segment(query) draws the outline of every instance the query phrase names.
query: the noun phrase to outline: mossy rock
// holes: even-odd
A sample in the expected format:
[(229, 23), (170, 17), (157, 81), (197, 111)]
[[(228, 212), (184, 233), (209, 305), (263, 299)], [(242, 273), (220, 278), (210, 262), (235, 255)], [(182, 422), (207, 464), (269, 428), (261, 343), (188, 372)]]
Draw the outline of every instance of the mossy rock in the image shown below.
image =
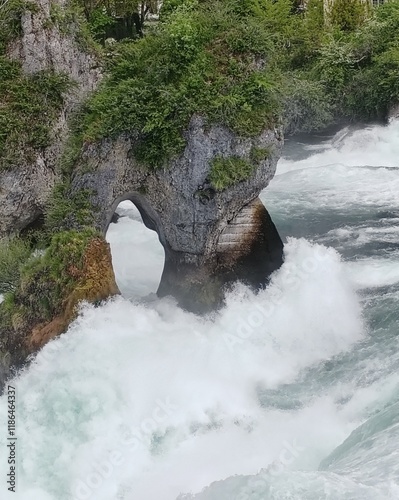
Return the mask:
[[(85, 229), (81, 231), (64, 231), (53, 236), (50, 246), (40, 255), (28, 261), (22, 269), (20, 281), (14, 292), (7, 294), (6, 299), (0, 306), (0, 316), (16, 339), (23, 336), (25, 347), (29, 352), (35, 351), (51, 338), (63, 332), (76, 316), (78, 304), (83, 301), (96, 303), (119, 293), (115, 280), (109, 246), (102, 236), (92, 229)], [(7, 342), (12, 344), (12, 338)]]

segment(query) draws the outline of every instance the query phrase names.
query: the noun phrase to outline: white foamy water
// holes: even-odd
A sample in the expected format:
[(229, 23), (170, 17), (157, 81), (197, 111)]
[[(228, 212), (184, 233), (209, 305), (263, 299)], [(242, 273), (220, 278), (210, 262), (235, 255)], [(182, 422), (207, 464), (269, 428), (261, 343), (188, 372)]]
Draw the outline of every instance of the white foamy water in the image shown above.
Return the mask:
[(262, 193), (262, 199), (266, 205), (274, 204), (279, 214), (283, 214), (288, 217), (292, 214), (317, 212), (329, 213), (333, 210), (345, 217), (355, 212), (366, 212), (376, 208), (382, 211), (392, 207), (399, 209), (399, 171), (392, 168), (378, 167), (352, 167), (340, 164), (315, 166), (305, 169), (293, 170), (283, 174), (278, 169), (278, 173), (271, 182), (269, 188)]
[[(294, 442), (301, 426), (301, 446), (312, 447), (312, 461), (314, 467), (334, 443), (339, 443), (353, 426), (335, 411), (331, 395), (315, 401), (312, 406), (294, 414), (263, 410), (257, 394), (259, 387), (276, 388), (279, 384), (294, 381), (301, 369), (346, 350), (362, 337), (363, 327), (358, 302), (336, 252), (295, 239), (286, 246), (286, 264), (276, 275), (271, 287), (256, 296), (242, 287), (229, 297), (227, 306), (215, 320), (203, 320), (178, 309), (167, 299), (150, 308), (118, 298), (99, 309), (88, 307), (66, 334), (42, 350), (30, 370), (17, 381), (19, 400), (20, 422), (27, 419), (30, 428), (20, 427), (20, 454), (26, 458), (21, 465), (27, 488), (20, 496), (24, 499), (33, 483), (43, 487), (61, 500), (69, 487), (77, 487), (95, 472), (97, 466), (107, 462), (113, 451), (121, 452), (123, 461), (110, 480), (94, 491), (96, 500), (114, 498), (125, 484), (126, 498), (173, 499), (181, 492), (201, 489), (213, 480), (241, 472), (252, 473), (278, 457), (284, 440)], [(51, 466), (53, 479), (39, 473)], [(314, 427), (312, 412), (317, 413), (320, 426)], [(340, 316), (332, 322), (333, 311)]]
[(156, 232), (148, 230), (142, 222), (139, 212), (131, 202), (127, 201), (121, 203), (116, 211), (120, 217), (117, 224), (111, 224), (107, 233), (107, 241), (112, 245), (112, 256), (116, 279), (121, 293), (127, 298), (147, 295), (156, 292), (162, 275), (164, 260), (164, 250), (160, 243)]
[(311, 168), (329, 165), (364, 166), (387, 167), (398, 167), (399, 149), (399, 120), (390, 122), (388, 126), (376, 125), (370, 126), (355, 130), (349, 126), (340, 131), (331, 139), (316, 145), (308, 145), (303, 148), (309, 152), (308, 158), (299, 161), (283, 159), (279, 161), (278, 172), (280, 174), (304, 168)]
[(399, 283), (399, 253), (395, 253), (394, 260), (387, 258), (373, 258), (358, 260), (355, 262), (348, 263), (347, 268), (348, 273), (351, 278), (352, 282), (356, 283), (357, 287), (360, 288), (379, 287), (393, 285)]
[[(116, 275), (124, 297), (115, 298), (98, 308), (86, 305), (67, 333), (45, 346), (28, 369), (12, 382), (17, 387), (18, 493), (7, 493), (5, 481), (0, 484), (1, 498), (24, 500), (249, 500), (397, 500), (399, 459), (394, 448), (399, 436), (396, 406), (399, 397), (398, 292), (399, 279), (395, 211), (399, 203), (387, 185), (396, 186), (399, 175), (391, 163), (399, 141), (399, 127), (385, 127), (373, 127), (351, 134), (346, 131), (311, 152), (316, 154), (287, 173), (284, 166), (262, 196), (286, 242), (284, 266), (274, 274), (270, 286), (256, 295), (240, 285), (228, 296), (225, 308), (213, 317), (199, 318), (178, 308), (172, 299), (154, 299), (165, 256), (155, 234), (141, 226), (136, 211), (125, 204), (118, 211), (123, 216), (108, 232)], [(372, 137), (384, 168), (365, 168), (365, 147)], [(6, 400), (0, 401), (0, 421), (6, 422)], [(7, 470), (6, 453), (0, 454), (0, 470)], [(0, 448), (6, 449), (5, 434), (0, 434)], [(328, 166), (333, 154), (340, 162)], [(349, 156), (345, 164), (342, 143)]]

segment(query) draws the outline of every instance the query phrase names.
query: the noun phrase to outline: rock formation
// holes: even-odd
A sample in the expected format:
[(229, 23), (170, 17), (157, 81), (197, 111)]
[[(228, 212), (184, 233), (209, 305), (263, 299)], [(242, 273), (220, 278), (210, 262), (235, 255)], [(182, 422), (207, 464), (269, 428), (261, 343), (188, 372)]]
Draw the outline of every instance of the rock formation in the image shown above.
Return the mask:
[[(208, 126), (200, 116), (193, 116), (186, 134), (187, 144), (184, 153), (163, 169), (149, 170), (140, 166), (132, 155), (135, 145), (135, 137), (123, 136), (114, 141), (108, 140), (87, 147), (73, 175), (71, 195), (76, 196), (80, 191), (90, 193), (93, 225), (105, 234), (117, 205), (124, 200), (130, 200), (137, 206), (147, 227), (156, 231), (165, 250), (165, 266), (158, 292), (158, 296), (173, 295), (183, 307), (198, 312), (203, 312), (221, 303), (224, 285), (240, 280), (257, 288), (265, 284), (270, 274), (282, 264), (282, 242), (270, 217), (258, 198), (260, 191), (267, 186), (274, 174), (282, 145), (282, 138), (279, 130), (266, 130), (257, 138), (240, 138), (224, 126)], [(221, 190), (214, 189), (210, 181), (212, 163), (217, 157), (238, 158), (253, 163), (253, 173), (245, 180)], [(254, 149), (268, 151), (267, 157), (256, 163), (251, 158), (251, 153)], [(78, 226), (71, 213), (70, 226)]]
[[(53, 245), (53, 252), (57, 254), (63, 254), (67, 264), (60, 272), (61, 276), (54, 281), (54, 277), (50, 277), (51, 270), (49, 265), (38, 266), (37, 270), (30, 275), (23, 276), (21, 285), (14, 295), (13, 300), (13, 307), (10, 313), (0, 307), (0, 392), (5, 381), (11, 372), (21, 367), (29, 356), (37, 351), (50, 340), (66, 330), (70, 322), (76, 318), (79, 303), (83, 300), (93, 303), (99, 302), (106, 298), (119, 293), (115, 280), (108, 244), (103, 239), (90, 234), (79, 237), (77, 232), (70, 240), (70, 244), (75, 250), (78, 245), (82, 247), (82, 256), (78, 263), (74, 262), (73, 250), (69, 250), (67, 245), (61, 239), (57, 245)], [(53, 296), (57, 291), (62, 283), (61, 295), (55, 303), (59, 303), (58, 307), (54, 306)], [(51, 311), (48, 309), (51, 302)], [(51, 313), (50, 319), (47, 313)]]
[[(0, 237), (19, 232), (42, 217), (55, 187), (63, 187), (63, 200), (70, 200), (70, 209), (60, 217), (53, 228), (56, 235), (46, 253), (28, 265), (11, 300), (0, 305), (0, 385), (4, 382), (12, 367), (21, 366), (25, 359), (50, 339), (66, 330), (69, 323), (76, 315), (79, 301), (98, 302), (118, 292), (113, 272), (109, 248), (104, 237), (117, 205), (124, 200), (131, 200), (138, 208), (147, 227), (156, 231), (165, 251), (165, 266), (157, 294), (161, 297), (172, 294), (182, 307), (200, 314), (221, 306), (225, 288), (239, 280), (257, 289), (267, 284), (270, 274), (282, 264), (283, 245), (274, 224), (258, 196), (273, 178), (283, 142), (281, 129), (271, 127), (256, 137), (240, 137), (225, 126), (209, 123), (200, 115), (193, 115), (185, 133), (186, 146), (183, 153), (166, 163), (163, 168), (151, 169), (138, 163), (133, 153), (140, 139), (135, 131), (110, 139), (84, 144), (78, 159), (68, 177), (63, 176), (58, 164), (69, 134), (68, 119), (71, 113), (97, 85), (101, 78), (101, 72), (94, 56), (82, 49), (78, 42), (75, 27), (69, 26), (67, 32), (54, 22), (51, 9), (65, 9), (64, 0), (36, 0), (37, 8), (25, 11), (22, 18), (22, 36), (9, 46), (8, 57), (20, 60), (25, 74), (47, 69), (67, 73), (76, 84), (65, 98), (64, 106), (53, 129), (52, 145), (37, 153), (36, 159), (0, 173)], [(248, 176), (219, 187), (212, 180), (212, 170), (215, 162), (230, 159), (244, 163), (248, 169)]]
[(50, 70), (68, 75), (73, 83), (72, 90), (65, 95), (64, 106), (53, 128), (51, 145), (38, 153), (34, 161), (22, 164), (10, 171), (0, 171), (0, 237), (13, 232), (18, 232), (43, 214), (47, 200), (60, 177), (57, 165), (68, 134), (68, 116), (85, 97), (96, 88), (101, 78), (101, 70), (94, 55), (82, 49), (78, 39), (79, 27), (73, 23), (68, 23), (68, 33), (56, 22), (52, 21), (52, 10), (57, 9), (61, 12), (66, 8), (66, 0), (35, 0), (35, 9), (25, 9), (21, 19), (21, 36), (13, 41), (6, 52), (9, 58), (21, 62), (24, 73), (31, 74), (45, 70)]

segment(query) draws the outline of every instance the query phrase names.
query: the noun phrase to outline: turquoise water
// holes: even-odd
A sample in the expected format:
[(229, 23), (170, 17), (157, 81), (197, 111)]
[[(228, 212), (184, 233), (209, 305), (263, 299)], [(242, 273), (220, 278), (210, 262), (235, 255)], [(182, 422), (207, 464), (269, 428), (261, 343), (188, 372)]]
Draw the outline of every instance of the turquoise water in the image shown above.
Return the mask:
[[(154, 294), (162, 271), (163, 252), (155, 235), (143, 227), (135, 210), (126, 203), (118, 209), (123, 218), (108, 231), (117, 279), (124, 294), (96, 309), (86, 304), (68, 332), (46, 346), (26, 371), (13, 381), (18, 395), (18, 493), (7, 493), (5, 479), (0, 484), (1, 498), (28, 500), (246, 500), (376, 500), (399, 499), (399, 343), (399, 123), (376, 127), (345, 129), (333, 136), (287, 143), (285, 156), (279, 163), (277, 175), (261, 196), (286, 243), (284, 266), (276, 272), (269, 287), (256, 295), (240, 285), (228, 296), (226, 307), (215, 317), (199, 318), (180, 310), (172, 299), (157, 299)], [(3, 397), (0, 403), (0, 420), (6, 422), (6, 403)], [(0, 455), (0, 471), (7, 470), (5, 453)], [(0, 434), (0, 446), (6, 449), (5, 436)]]

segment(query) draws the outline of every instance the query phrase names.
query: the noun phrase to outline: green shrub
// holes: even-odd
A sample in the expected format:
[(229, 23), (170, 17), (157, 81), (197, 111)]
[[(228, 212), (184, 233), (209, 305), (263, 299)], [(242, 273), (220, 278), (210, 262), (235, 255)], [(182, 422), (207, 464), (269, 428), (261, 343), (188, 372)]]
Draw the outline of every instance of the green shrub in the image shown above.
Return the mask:
[(93, 229), (85, 229), (81, 231), (66, 231), (58, 233), (53, 236), (47, 249), (42, 253), (22, 267), (18, 287), (14, 295), (14, 302), (17, 308), (24, 308), (29, 311), (30, 316), (42, 320), (49, 320), (62, 311), (63, 303), (68, 296), (73, 290), (83, 268), (83, 258), (88, 242), (99, 234)]
[(31, 254), (31, 249), (28, 243), (22, 239), (15, 237), (0, 240), (0, 293), (3, 294), (7, 292), (11, 292), (15, 290), (19, 282), (22, 268), (25, 265)]
[(319, 81), (323, 84), (336, 116), (346, 117), (355, 120), (365, 120), (385, 117), (390, 107), (399, 101), (398, 83), (399, 77), (399, 65), (397, 48), (399, 43), (399, 0), (391, 0), (391, 2), (383, 5), (373, 11), (372, 15), (357, 29), (353, 32), (347, 33), (333, 33), (327, 38), (313, 67), (311, 78)]
[(223, 190), (241, 181), (245, 180), (250, 176), (256, 166), (247, 160), (239, 157), (230, 157), (226, 158), (222, 157), (217, 157), (212, 161), (210, 175), (210, 181), (214, 188), (218, 190)]
[(70, 86), (69, 80), (66, 76), (47, 71), (40, 72), (30, 75), (24, 75), (18, 62), (11, 61), (0, 55), (0, 100), (2, 104), (0, 108), (0, 170), (16, 167), (25, 161), (32, 161), (36, 156), (37, 151), (42, 149), (51, 144), (51, 126), (62, 107), (64, 94)]
[(163, 21), (167, 20), (168, 16), (184, 4), (189, 5), (196, 5), (198, 2), (198, 0), (164, 0), (161, 7), (160, 14), (160, 19)]
[(45, 229), (50, 235), (68, 229), (76, 229), (81, 227), (90, 226), (93, 222), (93, 208), (91, 204), (90, 197), (92, 193), (88, 190), (82, 190), (73, 194), (70, 192), (70, 184), (67, 180), (56, 185), (47, 204)]
[(78, 231), (72, 230), (60, 232), (52, 236), (46, 249), (22, 263), (19, 268), (18, 279), (14, 280), (12, 291), (6, 293), (3, 301), (0, 305), (0, 324), (13, 332), (25, 332), (37, 325), (52, 320), (57, 316), (61, 314), (60, 323), (55, 325), (55, 331), (59, 328), (63, 329), (74, 316), (74, 308), (79, 301), (85, 299), (93, 301), (99, 300), (116, 291), (112, 272), (110, 272), (106, 254), (107, 246), (100, 234), (92, 228), (86, 228)]
[(329, 8), (330, 13), (329, 16), (329, 20), (333, 26), (345, 31), (352, 31), (362, 25), (369, 14), (369, 7), (368, 3), (361, 0), (329, 0), (330, 5)]
[(288, 75), (286, 75), (282, 83), (283, 119), (283, 123), (286, 134), (293, 134), (299, 132), (309, 132), (323, 129), (334, 121), (334, 108), (324, 86), (321, 82), (313, 80), (306, 74), (296, 72), (292, 72)]
[(215, 3), (184, 3), (173, 10), (154, 33), (135, 43), (119, 45), (119, 55), (112, 65), (109, 78), (104, 82), (99, 91), (88, 104), (85, 122), (84, 141), (97, 140), (103, 137), (114, 137), (124, 132), (138, 132), (140, 140), (134, 154), (139, 161), (151, 167), (163, 166), (168, 159), (181, 152), (185, 145), (184, 132), (192, 115), (197, 113), (207, 117), (210, 122), (223, 123), (240, 134), (250, 136), (258, 134), (267, 126), (272, 126), (277, 122), (279, 113), (278, 92), (267, 63), (273, 44), (270, 34), (264, 27), (261, 19), (252, 16), (244, 18), (235, 13), (235, 2), (220, 1)]
[(8, 43), (20, 34), (21, 30), (21, 16), (26, 7), (26, 3), (22, 0), (2, 0), (0, 3), (0, 54), (3, 54)]
[(110, 16), (103, 8), (99, 7), (91, 12), (89, 19), (89, 29), (95, 40), (101, 41), (105, 40), (106, 34), (109, 29), (115, 25), (116, 21), (115, 17)]
[(257, 165), (261, 162), (264, 161), (269, 158), (271, 154), (271, 149), (269, 148), (265, 148), (252, 146), (250, 153), (250, 158), (251, 162)]

